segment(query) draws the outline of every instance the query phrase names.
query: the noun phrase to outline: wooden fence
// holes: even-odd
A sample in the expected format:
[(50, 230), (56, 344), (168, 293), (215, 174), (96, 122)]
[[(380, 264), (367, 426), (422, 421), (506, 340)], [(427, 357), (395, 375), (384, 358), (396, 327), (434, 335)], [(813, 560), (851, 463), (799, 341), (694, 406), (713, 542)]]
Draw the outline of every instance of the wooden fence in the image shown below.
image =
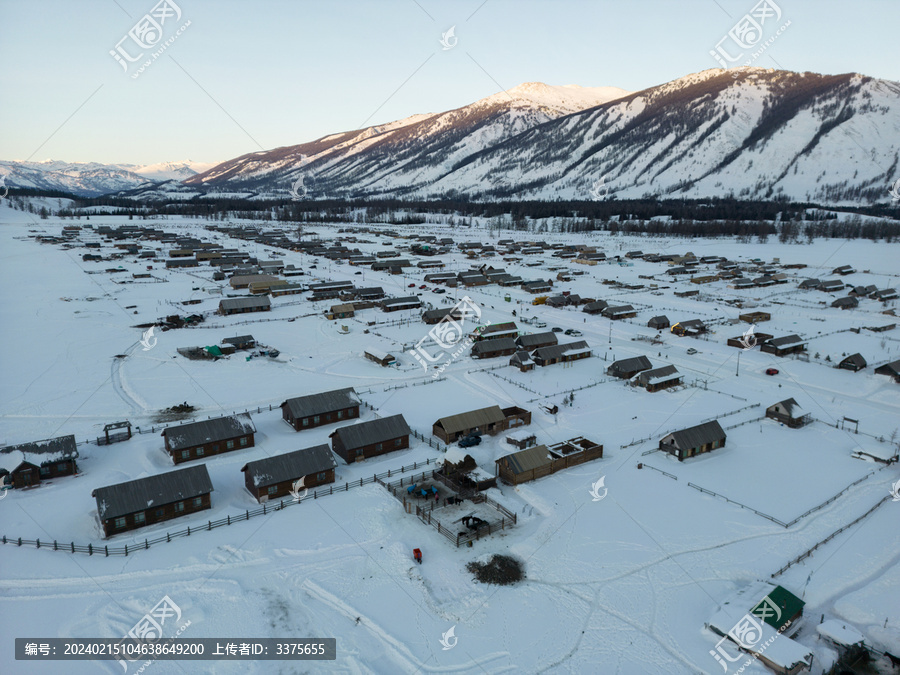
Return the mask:
[(21, 546), (32, 546), (36, 548), (74, 553), (101, 554), (105, 556), (118, 555), (126, 556), (136, 551), (149, 549), (153, 545), (171, 541), (176, 538), (183, 537), (248, 520), (254, 517), (268, 515), (308, 500), (321, 498), (376, 482), (383, 484), (381, 479), (387, 478), (432, 464), (437, 461), (431, 457), (424, 462), (414, 462), (413, 465), (348, 482), (342, 487), (334, 484), (310, 492), (300, 501), (290, 498), (281, 500), (277, 503), (263, 503), (261, 507), (252, 510), (248, 509), (242, 514), (230, 515), (215, 521), (208, 521), (206, 525), (195, 526), (174, 532), (168, 532), (152, 539), (145, 539), (143, 543), (114, 547), (93, 544), (81, 545), (61, 543), (55, 540), (51, 542), (4, 536), (0, 537), (0, 543)]
[(851, 522), (838, 529), (827, 537), (819, 542), (802, 554), (789, 562), (785, 566), (769, 576), (773, 578), (780, 575), (792, 566), (811, 556), (814, 551), (841, 533), (864, 519), (878, 508), (890, 498), (890, 494), (884, 497), (865, 513)]

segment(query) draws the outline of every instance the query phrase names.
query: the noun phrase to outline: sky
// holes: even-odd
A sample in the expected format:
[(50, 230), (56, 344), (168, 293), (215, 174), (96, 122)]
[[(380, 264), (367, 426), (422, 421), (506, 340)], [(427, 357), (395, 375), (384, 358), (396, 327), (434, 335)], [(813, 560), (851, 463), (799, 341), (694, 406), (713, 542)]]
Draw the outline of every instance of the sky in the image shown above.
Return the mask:
[[(262, 0), (253, 3), (230, 0), (159, 0), (0, 0), (0, 159), (149, 164), (166, 161), (215, 162), (423, 113), (450, 110), (525, 82), (619, 87), (633, 92), (719, 65), (710, 53), (723, 38), (729, 55), (739, 53), (727, 34), (757, 4), (752, 0), (328, 0)], [(900, 1), (860, 0), (852, 4), (830, 0), (768, 0), (782, 13), (763, 25), (764, 40), (791, 22), (752, 65), (833, 74), (851, 71), (900, 82), (900, 62), (896, 28), (900, 23)], [(156, 16), (162, 40), (141, 29), (146, 14)], [(451, 26), (454, 34), (440, 42)]]

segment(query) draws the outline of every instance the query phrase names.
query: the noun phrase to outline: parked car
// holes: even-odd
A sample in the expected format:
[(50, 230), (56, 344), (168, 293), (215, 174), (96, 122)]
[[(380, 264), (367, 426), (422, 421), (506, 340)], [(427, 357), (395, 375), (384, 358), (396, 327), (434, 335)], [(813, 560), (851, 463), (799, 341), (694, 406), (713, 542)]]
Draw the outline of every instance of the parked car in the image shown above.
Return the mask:
[(355, 275), (361, 275), (362, 273), (361, 271), (357, 271), (356, 273), (355, 271)]
[(533, 324), (534, 323), (535, 327), (540, 328), (546, 328), (547, 326), (546, 322), (544, 322), (540, 320), (534, 320)]
[(697, 353), (697, 350), (694, 348), (688, 348), (687, 350), (687, 354), (692, 355)]
[(416, 284), (414, 283), (410, 283), (409, 285), (408, 283), (408, 288), (415, 288), (416, 286)]
[(469, 435), (459, 440), (458, 445), (462, 448), (466, 448), (479, 445), (482, 440), (480, 436), (476, 435)]
[(425, 290), (427, 289), (427, 285), (423, 284), (424, 285), (420, 285), (419, 288), (421, 290)]
[(556, 333), (560, 332), (563, 332), (563, 329), (559, 327), (553, 327), (552, 326), (551, 331)]
[(564, 331), (564, 335), (577, 337), (582, 336), (582, 332), (578, 330), (574, 329), (568, 329)]
[(767, 368), (765, 372), (766, 375), (770, 375), (771, 376), (776, 375), (780, 372), (777, 369), (773, 368)]
[(446, 293), (446, 290), (442, 288), (437, 288), (432, 291), (437, 294), (441, 294)]

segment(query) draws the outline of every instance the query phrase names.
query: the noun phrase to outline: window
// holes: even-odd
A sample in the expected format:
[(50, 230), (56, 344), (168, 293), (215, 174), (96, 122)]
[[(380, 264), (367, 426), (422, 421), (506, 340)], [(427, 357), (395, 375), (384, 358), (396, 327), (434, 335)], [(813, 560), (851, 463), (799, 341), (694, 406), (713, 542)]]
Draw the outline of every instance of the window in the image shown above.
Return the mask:
[(184, 510), (184, 501), (180, 501), (175, 503), (175, 511), (176, 513), (183, 512)]
[(202, 497), (195, 497), (193, 500), (193, 507), (198, 508), (202, 506)]
[(302, 426), (306, 427), (309, 426), (309, 418), (303, 418), (302, 422)]
[(234, 448), (234, 442), (233, 440), (229, 440), (227, 441), (226, 442), (226, 449), (229, 450)]
[(203, 446), (199, 446), (196, 450), (196, 455), (199, 457), (204, 455), (205, 451)]
[(156, 518), (163, 518), (165, 514), (165, 510), (162, 508), (156, 510), (155, 515)]
[(248, 443), (248, 438), (246, 437), (241, 437), (239, 442), (241, 446), (246, 446)]
[(49, 476), (50, 474), (50, 469), (49, 467), (41, 466), (40, 469), (40, 475), (43, 476)]
[(328, 474), (327, 472), (321, 472), (317, 474), (317, 481), (321, 482), (327, 480)]
[(277, 493), (279, 487), (275, 486), (271, 486), (269, 487), (268, 487), (267, 491), (269, 495), (273, 495)]
[(181, 458), (184, 459), (189, 459), (190, 457), (190, 451), (188, 450), (183, 450), (181, 453)]
[(67, 471), (68, 467), (67, 467), (66, 463), (59, 463), (57, 466), (57, 471), (62, 472), (63, 472)]
[(400, 438), (398, 438), (394, 440), (394, 446), (396, 447), (400, 447), (402, 443), (402, 439)]
[(120, 517), (115, 519), (114, 524), (116, 529), (121, 529), (125, 527), (126, 525), (126, 518), (124, 517)]
[(375, 446), (375, 451), (378, 452), (382, 450), (382, 445), (381, 443), (377, 443)]
[(336, 414), (338, 420), (342, 419), (344, 415), (344, 411), (343, 410), (339, 410)]
[(145, 513), (141, 512), (139, 513), (134, 514), (134, 523), (137, 525), (146, 523), (145, 522)]
[(320, 418), (318, 415), (313, 417), (313, 424), (319, 424), (320, 420)]

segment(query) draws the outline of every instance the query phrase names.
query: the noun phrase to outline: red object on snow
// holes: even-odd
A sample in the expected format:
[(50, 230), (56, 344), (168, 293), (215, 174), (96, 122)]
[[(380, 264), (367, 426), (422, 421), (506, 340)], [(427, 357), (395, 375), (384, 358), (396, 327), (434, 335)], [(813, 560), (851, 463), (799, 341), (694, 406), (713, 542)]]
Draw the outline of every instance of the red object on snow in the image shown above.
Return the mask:
[(780, 372), (777, 369), (773, 368), (768, 368), (765, 372), (765, 374), (770, 375), (776, 375)]
[(422, 554), (420, 549), (416, 548), (413, 552), (414, 553), (414, 557), (417, 563), (421, 564), (422, 562)]

